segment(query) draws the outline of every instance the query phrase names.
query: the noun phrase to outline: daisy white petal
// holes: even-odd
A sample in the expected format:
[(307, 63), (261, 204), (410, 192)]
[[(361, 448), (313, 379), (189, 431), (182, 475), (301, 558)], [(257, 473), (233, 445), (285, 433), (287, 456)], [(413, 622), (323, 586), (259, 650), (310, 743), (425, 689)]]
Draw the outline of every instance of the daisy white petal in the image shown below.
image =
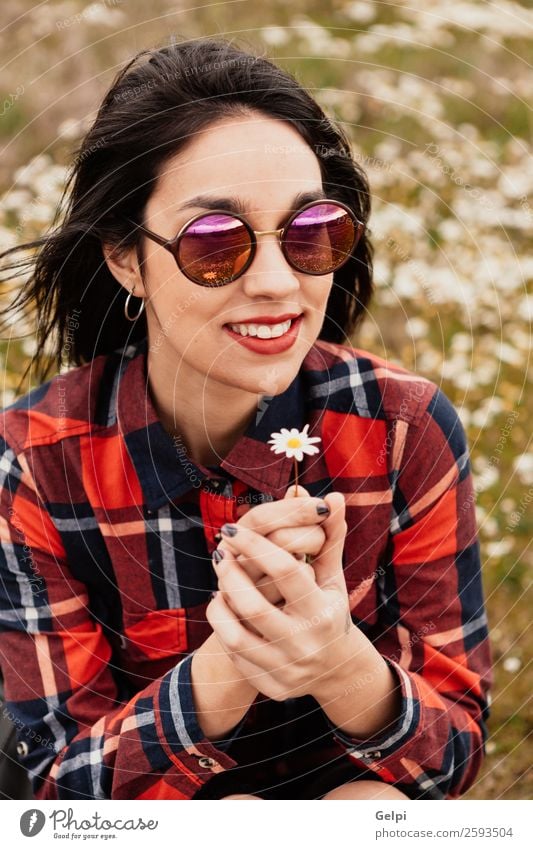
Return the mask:
[(295, 458), (299, 463), (303, 458), (304, 453), (310, 455), (317, 453), (319, 449), (313, 444), (321, 441), (321, 437), (312, 437), (308, 436), (309, 423), (300, 431), (293, 427), (289, 432), (286, 428), (282, 428), (280, 433), (271, 433), (271, 439), (267, 442), (272, 443), (271, 448), (276, 454), (285, 452), (287, 458)]

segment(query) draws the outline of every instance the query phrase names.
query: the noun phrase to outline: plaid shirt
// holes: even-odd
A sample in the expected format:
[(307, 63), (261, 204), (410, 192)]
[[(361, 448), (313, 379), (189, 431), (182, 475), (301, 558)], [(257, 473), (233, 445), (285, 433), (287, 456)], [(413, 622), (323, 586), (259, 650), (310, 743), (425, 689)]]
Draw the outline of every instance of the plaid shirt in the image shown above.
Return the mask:
[(0, 658), (5, 683), (5, 712), (17, 726), (19, 758), (28, 770), (37, 799), (191, 799), (213, 775), (239, 765), (228, 750), (238, 737), (253, 730), (258, 705), (279, 704), (260, 695), (226, 739), (208, 741), (197, 722), (190, 679), (192, 654), (212, 632), (204, 612), (217, 581), (210, 559), (221, 524), (235, 521), (254, 504), (283, 497), (292, 479), (293, 460), (272, 453), (267, 441), (273, 431), (310, 424), (310, 434), (321, 436), (320, 453), (300, 463), (300, 481), (314, 497), (338, 489), (346, 495), (348, 528), (343, 563), (353, 620), (387, 661), (401, 689), (401, 711), (392, 726), (371, 740), (348, 737), (325, 717), (331, 746), (354, 764), (401, 788), (411, 798), (456, 799), (472, 785), (483, 759), (492, 680), (490, 648), (483, 594), (471, 472), (465, 433), (454, 407), (436, 384), (366, 351), (319, 341), (310, 349), (294, 381), (281, 395), (262, 397), (248, 429), (218, 467), (193, 464), (160, 422), (147, 389), (147, 339), (56, 376), (3, 409), (0, 478)]

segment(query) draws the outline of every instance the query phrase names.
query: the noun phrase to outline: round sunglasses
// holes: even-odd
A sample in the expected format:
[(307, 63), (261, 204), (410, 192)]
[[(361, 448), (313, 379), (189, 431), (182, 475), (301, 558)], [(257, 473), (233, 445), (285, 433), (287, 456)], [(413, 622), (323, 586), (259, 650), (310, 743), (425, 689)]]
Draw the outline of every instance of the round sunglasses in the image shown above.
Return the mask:
[(236, 279), (248, 269), (254, 259), (258, 235), (277, 234), (285, 259), (292, 268), (302, 273), (321, 276), (337, 270), (349, 260), (363, 232), (365, 226), (347, 205), (340, 201), (325, 199), (308, 203), (290, 215), (283, 227), (275, 230), (255, 231), (242, 215), (221, 210), (199, 213), (184, 224), (173, 239), (166, 239), (128, 218), (129, 222), (172, 254), (181, 272), (196, 284), (207, 287), (214, 287), (226, 285)]

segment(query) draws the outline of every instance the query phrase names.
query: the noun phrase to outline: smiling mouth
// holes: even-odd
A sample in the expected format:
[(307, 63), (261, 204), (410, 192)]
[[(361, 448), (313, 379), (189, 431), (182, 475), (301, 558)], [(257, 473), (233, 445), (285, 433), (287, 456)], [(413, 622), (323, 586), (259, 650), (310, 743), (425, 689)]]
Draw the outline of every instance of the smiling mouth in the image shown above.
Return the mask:
[(259, 339), (267, 339), (278, 338), (288, 333), (293, 323), (302, 316), (298, 316), (293, 319), (289, 319), (283, 322), (272, 324), (264, 324), (251, 322), (247, 323), (228, 323), (224, 325), (234, 332), (239, 334), (244, 337), (248, 336), (255, 337)]

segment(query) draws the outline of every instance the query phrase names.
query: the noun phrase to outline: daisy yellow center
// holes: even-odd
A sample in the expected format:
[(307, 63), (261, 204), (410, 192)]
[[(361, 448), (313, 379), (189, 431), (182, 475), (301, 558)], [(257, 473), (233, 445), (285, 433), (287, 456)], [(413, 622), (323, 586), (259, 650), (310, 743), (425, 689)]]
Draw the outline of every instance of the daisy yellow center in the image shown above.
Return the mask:
[(287, 442), (287, 446), (290, 448), (297, 448), (301, 446), (301, 440), (296, 437), (292, 437), (294, 438), (290, 438)]

